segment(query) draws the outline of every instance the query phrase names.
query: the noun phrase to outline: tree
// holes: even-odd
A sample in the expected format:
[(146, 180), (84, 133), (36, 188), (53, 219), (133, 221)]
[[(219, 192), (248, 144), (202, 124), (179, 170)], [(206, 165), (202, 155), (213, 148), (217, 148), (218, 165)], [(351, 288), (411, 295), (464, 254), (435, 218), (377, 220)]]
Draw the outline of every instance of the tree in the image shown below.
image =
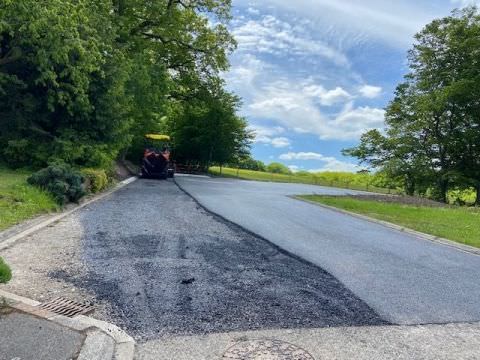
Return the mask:
[[(206, 161), (224, 161), (248, 151), (248, 135), (244, 120), (236, 115), (238, 99), (225, 91), (219, 73), (228, 69), (228, 55), (236, 45), (226, 26), (230, 16), (231, 0), (50, 0), (3, 0), (0, 5), (0, 159), (14, 166), (29, 166), (41, 167), (53, 162), (64, 162), (76, 166), (107, 167), (119, 154), (137, 157), (145, 133), (170, 131), (178, 134), (179, 150)], [(196, 138), (210, 154), (206, 156), (200, 151), (185, 151), (189, 145), (188, 131), (196, 129)]]
[(271, 173), (278, 174), (283, 174), (287, 175), (292, 173), (291, 172), (289, 168), (283, 164), (275, 162), (268, 164), (266, 171)]
[(477, 203), (480, 203), (480, 70), (478, 64), (478, 53), (480, 49), (480, 17), (476, 7), (469, 7), (463, 10), (454, 11), (451, 16), (434, 21), (425, 27), (416, 37), (416, 42), (409, 54), (410, 72), (406, 77), (406, 81), (397, 87), (396, 96), (387, 109), (385, 135), (375, 131), (364, 134), (358, 147), (345, 150), (345, 154), (355, 156), (375, 168), (384, 170), (392, 176), (404, 176), (407, 193), (424, 192), (426, 188), (431, 188), (436, 199), (446, 202), (448, 188), (455, 187), (475, 186), (477, 190)]
[(174, 138), (174, 149), (176, 159), (181, 162), (193, 161), (207, 168), (213, 163), (222, 164), (234, 162), (248, 154), (252, 136), (247, 129), (247, 122), (236, 114), (241, 101), (235, 96), (225, 91), (219, 86), (213, 89), (205, 88), (200, 89), (193, 100), (182, 104), (179, 116), (171, 122), (171, 132)]
[(85, 0), (71, 1), (56, 0), (46, 1), (23, 0), (19, 1), (4, 1), (0, 7), (0, 157), (11, 164), (18, 166), (32, 165), (43, 166), (52, 161), (63, 160), (74, 164), (99, 165), (115, 157), (115, 153), (128, 141), (121, 134), (129, 120), (124, 115), (128, 105), (128, 98), (123, 91), (127, 68), (122, 66), (122, 54), (111, 47), (109, 10), (100, 3)]

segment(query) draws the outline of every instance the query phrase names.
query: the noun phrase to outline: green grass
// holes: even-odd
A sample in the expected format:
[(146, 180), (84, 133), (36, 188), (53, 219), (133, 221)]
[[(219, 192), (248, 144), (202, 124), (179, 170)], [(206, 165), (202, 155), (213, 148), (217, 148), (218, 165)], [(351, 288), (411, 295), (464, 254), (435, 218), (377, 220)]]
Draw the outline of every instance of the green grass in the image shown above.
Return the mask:
[(300, 198), (346, 210), (351, 212), (368, 216), (377, 219), (389, 222), (422, 232), (480, 248), (480, 209), (461, 207), (447, 207), (443, 208), (423, 207), (393, 203), (386, 203), (369, 200), (362, 200), (345, 197), (337, 197), (313, 195), (303, 195), (298, 197)]
[(52, 211), (57, 210), (58, 206), (50, 195), (43, 191), (26, 183), (26, 180), (30, 173), (26, 171), (16, 171), (0, 167), (0, 231), (5, 229), (22, 221), (33, 217), (39, 214)]
[(10, 269), (8, 265), (4, 262), (2, 258), (0, 256), (0, 284), (5, 283), (6, 283), (11, 280), (12, 274)]
[(359, 174), (343, 172), (326, 172), (311, 174), (299, 173), (301, 174), (274, 174), (266, 172), (228, 168), (223, 167), (220, 173), (220, 167), (210, 167), (209, 173), (216, 176), (230, 177), (248, 180), (293, 183), (298, 183), (325, 186), (351, 189), (376, 192), (379, 193), (394, 193), (398, 192), (397, 190), (387, 189), (373, 186), (374, 175), (366, 174)]

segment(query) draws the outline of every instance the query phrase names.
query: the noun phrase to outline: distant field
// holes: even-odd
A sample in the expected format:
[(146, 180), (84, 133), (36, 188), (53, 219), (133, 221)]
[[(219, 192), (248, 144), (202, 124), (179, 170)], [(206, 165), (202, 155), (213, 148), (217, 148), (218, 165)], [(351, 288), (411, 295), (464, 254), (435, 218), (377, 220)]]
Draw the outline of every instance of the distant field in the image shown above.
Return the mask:
[(480, 209), (461, 207), (433, 207), (409, 205), (397, 203), (386, 203), (377, 201), (363, 200), (351, 197), (340, 197), (309, 195), (301, 196), (300, 198), (339, 208), (355, 213), (360, 214), (399, 225), (418, 231), (480, 248)]
[(211, 167), (209, 170), (210, 174), (218, 176), (231, 177), (249, 180), (277, 182), (290, 183), (297, 183), (317, 185), (367, 191), (382, 193), (396, 193), (397, 189), (387, 189), (373, 186), (372, 183), (374, 176), (369, 174), (359, 174), (343, 172), (327, 172), (312, 174), (292, 174), (288, 175), (280, 174), (274, 174), (265, 172), (228, 168), (222, 168), (221, 173), (219, 167)]
[(34, 187), (27, 184), (26, 179), (30, 174), (25, 171), (14, 171), (0, 167), (0, 230), (16, 224), (24, 220), (32, 217), (38, 214), (56, 210), (57, 206), (53, 199), (46, 193)]

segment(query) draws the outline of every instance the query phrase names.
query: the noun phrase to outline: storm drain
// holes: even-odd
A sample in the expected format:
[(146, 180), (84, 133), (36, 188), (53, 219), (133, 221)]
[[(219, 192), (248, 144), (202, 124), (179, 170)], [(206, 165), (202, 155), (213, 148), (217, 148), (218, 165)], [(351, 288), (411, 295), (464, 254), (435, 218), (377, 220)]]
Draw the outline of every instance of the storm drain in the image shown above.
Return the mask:
[(243, 341), (238, 343), (227, 350), (223, 357), (223, 360), (316, 360), (308, 352), (292, 344), (278, 340), (262, 339), (264, 340), (259, 340)]
[(82, 315), (87, 314), (93, 312), (94, 308), (91, 304), (87, 304), (78, 302), (68, 299), (62, 297), (58, 297), (50, 301), (40, 304), (39, 307), (48, 311), (52, 312), (56, 314), (63, 315), (68, 317), (72, 317), (78, 315)]

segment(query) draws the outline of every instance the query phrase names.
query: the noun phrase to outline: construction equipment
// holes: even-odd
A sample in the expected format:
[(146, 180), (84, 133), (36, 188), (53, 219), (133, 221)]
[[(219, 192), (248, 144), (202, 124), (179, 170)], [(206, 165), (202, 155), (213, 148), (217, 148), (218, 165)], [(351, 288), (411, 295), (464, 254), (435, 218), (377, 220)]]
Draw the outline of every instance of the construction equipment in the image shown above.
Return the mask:
[(165, 179), (174, 177), (175, 169), (174, 165), (170, 157), (171, 153), (170, 148), (170, 143), (171, 139), (169, 136), (160, 134), (145, 134), (145, 144), (144, 155), (142, 160), (141, 177), (146, 178), (154, 178)]

